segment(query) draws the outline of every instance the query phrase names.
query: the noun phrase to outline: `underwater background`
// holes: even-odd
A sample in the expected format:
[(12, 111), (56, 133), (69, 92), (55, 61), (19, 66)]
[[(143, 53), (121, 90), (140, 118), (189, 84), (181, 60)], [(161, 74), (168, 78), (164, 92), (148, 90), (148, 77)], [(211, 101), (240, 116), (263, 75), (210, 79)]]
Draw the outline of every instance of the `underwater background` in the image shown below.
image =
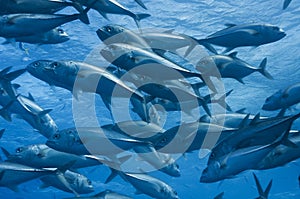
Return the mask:
[[(286, 32), (287, 36), (280, 41), (255, 48), (251, 47), (238, 48), (238, 57), (257, 67), (262, 59), (268, 57), (267, 69), (275, 79), (269, 80), (258, 73), (254, 73), (244, 79), (244, 85), (232, 79), (223, 79), (226, 91), (234, 90), (226, 100), (233, 110), (244, 108), (250, 113), (255, 114), (260, 112), (262, 116), (276, 116), (279, 111), (263, 111), (261, 108), (266, 98), (278, 90), (299, 82), (300, 74), (300, 33), (300, 4), (299, 0), (294, 0), (286, 10), (282, 10), (283, 1), (263, 0), (244, 0), (240, 1), (226, 0), (192, 0), (188, 1), (178, 0), (143, 0), (148, 9), (147, 12), (141, 8), (132, 0), (120, 2), (134, 13), (146, 12), (152, 16), (141, 21), (141, 28), (154, 28), (175, 29), (176, 32), (183, 33), (199, 38), (203, 38), (223, 28), (225, 23), (238, 24), (256, 23), (263, 24), (270, 24), (278, 26)], [(69, 34), (70, 40), (62, 44), (37, 46), (25, 44), (28, 49), (28, 55), (13, 45), (0, 45), (0, 51), (1, 69), (12, 65), (14, 70), (24, 68), (33, 61), (42, 59), (59, 60), (70, 60), (83, 61), (90, 52), (101, 43), (95, 31), (106, 24), (119, 24), (131, 29), (136, 29), (136, 25), (132, 19), (126, 16), (108, 15), (110, 21), (103, 18), (98, 12), (91, 10), (88, 14), (90, 21), (90, 25), (85, 25), (78, 20), (62, 25), (63, 29)], [(200, 183), (199, 179), (206, 164), (207, 158), (199, 158), (198, 152), (192, 152), (177, 160), (181, 171), (181, 177), (176, 178), (168, 176), (160, 172), (152, 172), (151, 175), (165, 181), (177, 191), (180, 198), (185, 199), (211, 198), (224, 191), (224, 198), (234, 198), (245, 199), (258, 197), (257, 191), (251, 170), (243, 172), (232, 179), (227, 179), (222, 182), (212, 183)], [(12, 82), (22, 85), (17, 91), (25, 96), (29, 91), (43, 109), (53, 109), (50, 114), (60, 129), (70, 128), (74, 126), (72, 111), (72, 94), (68, 91), (57, 87), (53, 89), (47, 84), (25, 73)], [(279, 168), (255, 172), (259, 178), (264, 189), (272, 178), (273, 185), (269, 195), (270, 199), (300, 198), (300, 191), (298, 177), (300, 173), (300, 161), (298, 160)], [(18, 147), (26, 145), (43, 143), (47, 140), (24, 121), (15, 117), (11, 123), (0, 118), (0, 127), (7, 129), (0, 141), (0, 145), (9, 151), (13, 151)], [(136, 198), (151, 198), (145, 195), (135, 195), (135, 189), (128, 183), (119, 177), (107, 184), (103, 184), (110, 172), (106, 166), (98, 166), (80, 169), (81, 173), (91, 179), (96, 193), (108, 189)], [(19, 185), (20, 192), (15, 192), (0, 186), (0, 198), (20, 199), (25, 198), (40, 198), (47, 199), (72, 197), (73, 194), (63, 192), (53, 188), (39, 189), (41, 183), (38, 179)], [(109, 117), (109, 113), (101, 102), (97, 105), (104, 108), (97, 116), (102, 117), (104, 122)], [(299, 113), (300, 104), (287, 111), (286, 115)], [(66, 14), (74, 13), (74, 9), (68, 8), (58, 12)], [(294, 122), (293, 129), (300, 130), (300, 120)]]

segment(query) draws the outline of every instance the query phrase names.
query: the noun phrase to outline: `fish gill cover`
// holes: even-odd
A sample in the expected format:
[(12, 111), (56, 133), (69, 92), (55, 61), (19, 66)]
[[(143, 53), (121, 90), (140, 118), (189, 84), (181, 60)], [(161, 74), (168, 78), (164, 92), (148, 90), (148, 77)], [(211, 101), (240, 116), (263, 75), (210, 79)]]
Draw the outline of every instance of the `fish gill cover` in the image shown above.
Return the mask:
[(117, 2), (112, 0), (66, 1), (32, 0), (0, 1), (0, 43), (1, 68), (0, 77), (1, 132), (0, 198), (69, 198), (73, 197), (92, 198), (181, 198), (185, 199), (214, 198), (299, 198), (299, 120), (299, 61), (300, 40), (298, 35), (300, 12), (299, 1), (218, 1), (142, 0)]

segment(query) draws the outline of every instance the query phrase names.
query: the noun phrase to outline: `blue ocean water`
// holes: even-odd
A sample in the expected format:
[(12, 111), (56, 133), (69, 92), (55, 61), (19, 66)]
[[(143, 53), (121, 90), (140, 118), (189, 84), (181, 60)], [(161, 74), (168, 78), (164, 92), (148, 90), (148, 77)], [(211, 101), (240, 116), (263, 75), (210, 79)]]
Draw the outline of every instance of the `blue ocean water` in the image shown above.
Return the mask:
[[(261, 108), (266, 98), (278, 90), (299, 82), (300, 73), (299, 66), (300, 38), (299, 34), (300, 28), (300, 2), (295, 0), (291, 4), (286, 10), (282, 10), (282, 1), (245, 0), (241, 1), (226, 0), (205, 0), (201, 1), (193, 0), (189, 1), (177, 0), (143, 0), (149, 9), (146, 11), (138, 7), (134, 0), (122, 2), (126, 7), (136, 13), (146, 12), (152, 15), (140, 23), (143, 28), (159, 28), (174, 29), (178, 32), (194, 36), (198, 38), (203, 38), (225, 27), (224, 23), (242, 24), (251, 23), (272, 24), (283, 28), (288, 36), (277, 42), (255, 48), (249, 47), (236, 49), (240, 58), (258, 67), (261, 60), (266, 57), (268, 58), (267, 69), (275, 79), (270, 81), (257, 72), (245, 78), (245, 85), (231, 79), (224, 80), (226, 90), (234, 89), (233, 93), (226, 99), (234, 111), (245, 107), (248, 112), (255, 114), (259, 112), (265, 116), (275, 116), (277, 111), (272, 112), (262, 111)], [(83, 61), (90, 52), (101, 43), (95, 32), (99, 28), (104, 25), (113, 23), (123, 25), (129, 28), (136, 29), (134, 21), (130, 18), (125, 16), (109, 15), (110, 22), (100, 16), (96, 11), (92, 10), (88, 13), (91, 25), (86, 25), (77, 20), (61, 26), (71, 37), (70, 41), (61, 44), (36, 46), (25, 44), (29, 51), (29, 56), (13, 45), (0, 45), (1, 69), (12, 65), (14, 70), (23, 68), (33, 61), (40, 59), (63, 60), (72, 60)], [(246, 171), (232, 179), (227, 179), (222, 182), (208, 184), (200, 183), (199, 179), (202, 171), (205, 167), (207, 159), (199, 159), (198, 152), (194, 152), (178, 159), (181, 171), (181, 177), (177, 178), (167, 176), (159, 172), (153, 172), (152, 175), (166, 182), (176, 190), (182, 199), (212, 198), (221, 192), (225, 192), (224, 198), (254, 198), (258, 195), (252, 175), (252, 171)], [(44, 109), (54, 109), (50, 114), (60, 129), (74, 126), (72, 111), (72, 97), (70, 92), (60, 88), (53, 89), (45, 83), (32, 77), (28, 73), (17, 78), (14, 82), (22, 85), (18, 92), (25, 95), (29, 92), (33, 95), (37, 103)], [(300, 192), (298, 179), (300, 166), (300, 161), (295, 161), (283, 167), (264, 171), (255, 171), (261, 181), (263, 187), (267, 186), (269, 180), (273, 179), (273, 184), (270, 194), (270, 198), (300, 198)], [(32, 144), (44, 143), (46, 139), (35, 131), (23, 120), (13, 118), (13, 122), (8, 123), (4, 119), (0, 119), (0, 127), (6, 129), (5, 134), (0, 141), (0, 145), (13, 152), (17, 147)], [(109, 173), (109, 169), (103, 166), (89, 168), (81, 169), (80, 172), (91, 179), (96, 192), (109, 189), (137, 198), (151, 198), (145, 195), (134, 195), (135, 189), (129, 184), (118, 177), (109, 184), (103, 184)], [(62, 192), (53, 188), (39, 189), (40, 181), (35, 180), (22, 184), (19, 192), (14, 192), (6, 188), (0, 188), (0, 198), (59, 198), (72, 197), (72, 194)], [(299, 113), (299, 105), (287, 111), (286, 115)], [(99, 116), (105, 118), (109, 117), (108, 111), (102, 111)], [(60, 13), (74, 13), (73, 9), (67, 8)], [(300, 129), (300, 120), (294, 123), (294, 129)]]

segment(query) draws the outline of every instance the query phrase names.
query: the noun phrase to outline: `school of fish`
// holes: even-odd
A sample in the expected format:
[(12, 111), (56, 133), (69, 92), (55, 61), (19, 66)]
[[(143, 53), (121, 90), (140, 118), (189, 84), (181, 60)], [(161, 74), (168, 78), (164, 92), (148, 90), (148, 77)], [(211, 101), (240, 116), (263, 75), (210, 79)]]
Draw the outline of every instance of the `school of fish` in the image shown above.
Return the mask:
[[(204, 38), (197, 38), (191, 35), (168, 30), (159, 32), (143, 31), (140, 21), (150, 19), (151, 15), (147, 13), (136, 14), (114, 0), (0, 0), (0, 37), (7, 39), (3, 44), (20, 42), (21, 49), (26, 51), (22, 43), (38, 44), (40, 45), (64, 43), (70, 39), (68, 35), (60, 26), (78, 19), (86, 25), (90, 23), (88, 14), (91, 9), (95, 10), (103, 17), (107, 19), (107, 14), (125, 15), (132, 18), (139, 30), (138, 32), (116, 24), (110, 24), (98, 28), (96, 34), (105, 46), (97, 54), (112, 64), (106, 68), (75, 60), (35, 60), (23, 69), (15, 70), (11, 67), (3, 67), (0, 72), (0, 115), (8, 122), (12, 122), (16, 116), (25, 121), (48, 140), (44, 143), (38, 143), (17, 148), (13, 153), (0, 146), (6, 159), (0, 163), (0, 185), (17, 192), (19, 185), (31, 180), (38, 179), (42, 182), (41, 188), (53, 187), (74, 194), (76, 198), (93, 198), (128, 199), (132, 197), (118, 193), (118, 190), (106, 190), (96, 193), (91, 180), (76, 169), (94, 166), (107, 166), (112, 170), (105, 183), (112, 181), (114, 177), (119, 176), (137, 190), (136, 194), (143, 194), (160, 199), (177, 199), (185, 197), (165, 182), (152, 176), (142, 169), (138, 172), (123, 171), (122, 166), (133, 157), (122, 153), (129, 151), (138, 157), (139, 161), (151, 165), (154, 169), (176, 178), (181, 176), (179, 166), (172, 155), (208, 149), (208, 162), (199, 177), (199, 183), (210, 183), (232, 178), (247, 170), (264, 170), (283, 166), (292, 161), (300, 158), (300, 129), (292, 129), (293, 123), (300, 117), (300, 113), (296, 112), (292, 115), (285, 115), (286, 110), (300, 102), (300, 83), (292, 85), (275, 93), (266, 99), (261, 109), (269, 111), (280, 110), (276, 117), (267, 117), (246, 113), (245, 110), (233, 111), (225, 98), (233, 91), (220, 91), (216, 82), (224, 78), (231, 78), (245, 85), (243, 78), (257, 72), (272, 82), (273, 77), (267, 70), (267, 57), (262, 60), (258, 67), (239, 58), (235, 49), (251, 46), (257, 47), (283, 39), (286, 35), (283, 29), (271, 24), (225, 24), (226, 27)], [(98, 94), (110, 114), (111, 124), (103, 125), (99, 127), (72, 127), (60, 130), (51, 116), (51, 109), (43, 109), (31, 94), (24, 95), (17, 90), (22, 86), (13, 81), (26, 72), (53, 87), (60, 87), (70, 91), (76, 101), (81, 101), (83, 92)], [(175, 111), (193, 118), (188, 121), (178, 121), (176, 125), (170, 128), (161, 127), (160, 118), (161, 111), (155, 109), (156, 105), (162, 106), (167, 114)], [(130, 105), (124, 106), (138, 116), (139, 120), (118, 121), (113, 111), (119, 108), (113, 103), (115, 98), (129, 99)], [(253, 176), (260, 198), (268, 198), (272, 183), (272, 179), (264, 191), (254, 171)], [(208, 54), (194, 63), (189, 57), (198, 46), (206, 50)], [(218, 135), (213, 146), (205, 146), (205, 139), (211, 135)], [(55, 13), (71, 6), (76, 13), (69, 15)], [(215, 113), (212, 109), (213, 104), (219, 105), (224, 113)], [(140, 0), (134, 0), (147, 12), (147, 6)], [(286, 10), (291, 1), (285, 0), (282, 8)], [(226, 193), (222, 192), (214, 198), (223, 198)], [(0, 132), (1, 137), (6, 132), (3, 128)], [(197, 117), (193, 112), (196, 108), (198, 112)], [(225, 48), (222, 53), (217, 52), (221, 48)]]

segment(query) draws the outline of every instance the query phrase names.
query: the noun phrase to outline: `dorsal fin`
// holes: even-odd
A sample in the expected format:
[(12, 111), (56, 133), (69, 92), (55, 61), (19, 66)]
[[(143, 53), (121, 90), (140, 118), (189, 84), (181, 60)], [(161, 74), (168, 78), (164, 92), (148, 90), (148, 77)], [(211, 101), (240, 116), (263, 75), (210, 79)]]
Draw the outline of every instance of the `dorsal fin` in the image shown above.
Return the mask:
[(237, 56), (238, 52), (234, 51), (236, 52), (233, 52), (227, 55), (230, 57), (233, 58), (237, 58)]
[(255, 174), (254, 172), (253, 174), (255, 181), (256, 185), (259, 195), (259, 196), (263, 196), (264, 194), (263, 190), (259, 181), (256, 175)]
[(236, 26), (236, 24), (231, 23), (228, 23), (224, 24), (224, 25), (229, 28), (232, 27)]
[(245, 113), (246, 108), (241, 108), (243, 109), (240, 109), (234, 112), (237, 112), (235, 113), (245, 114), (246, 112)]
[(260, 113), (256, 114), (254, 118), (252, 120), (250, 124), (251, 125), (253, 125), (257, 123), (260, 119)]
[(29, 99), (34, 102), (35, 102), (35, 100), (30, 92), (29, 94), (28, 92), (28, 99)]
[(242, 121), (239, 126), (239, 129), (244, 128), (246, 126), (247, 126), (250, 114), (247, 114)]
[(8, 66), (10, 67), (7, 67), (0, 71), (0, 76), (3, 77), (5, 75), (11, 70), (12, 66)]
[(8, 80), (9, 81), (11, 81), (15, 79), (21, 75), (26, 72), (26, 69), (19, 69), (21, 70), (17, 70), (9, 73), (5, 75), (4, 74), (4, 78)]
[(21, 87), (21, 85), (19, 84), (14, 83), (13, 85), (12, 83), (12, 87), (15, 89), (17, 89)]
[(169, 33), (170, 34), (174, 32), (176, 30), (174, 29), (171, 29), (163, 31), (163, 33)]
[(0, 139), (1, 139), (5, 131), (5, 129), (1, 129), (0, 132)]
[(3, 147), (1, 147), (1, 149), (6, 158), (8, 159), (11, 154)]

